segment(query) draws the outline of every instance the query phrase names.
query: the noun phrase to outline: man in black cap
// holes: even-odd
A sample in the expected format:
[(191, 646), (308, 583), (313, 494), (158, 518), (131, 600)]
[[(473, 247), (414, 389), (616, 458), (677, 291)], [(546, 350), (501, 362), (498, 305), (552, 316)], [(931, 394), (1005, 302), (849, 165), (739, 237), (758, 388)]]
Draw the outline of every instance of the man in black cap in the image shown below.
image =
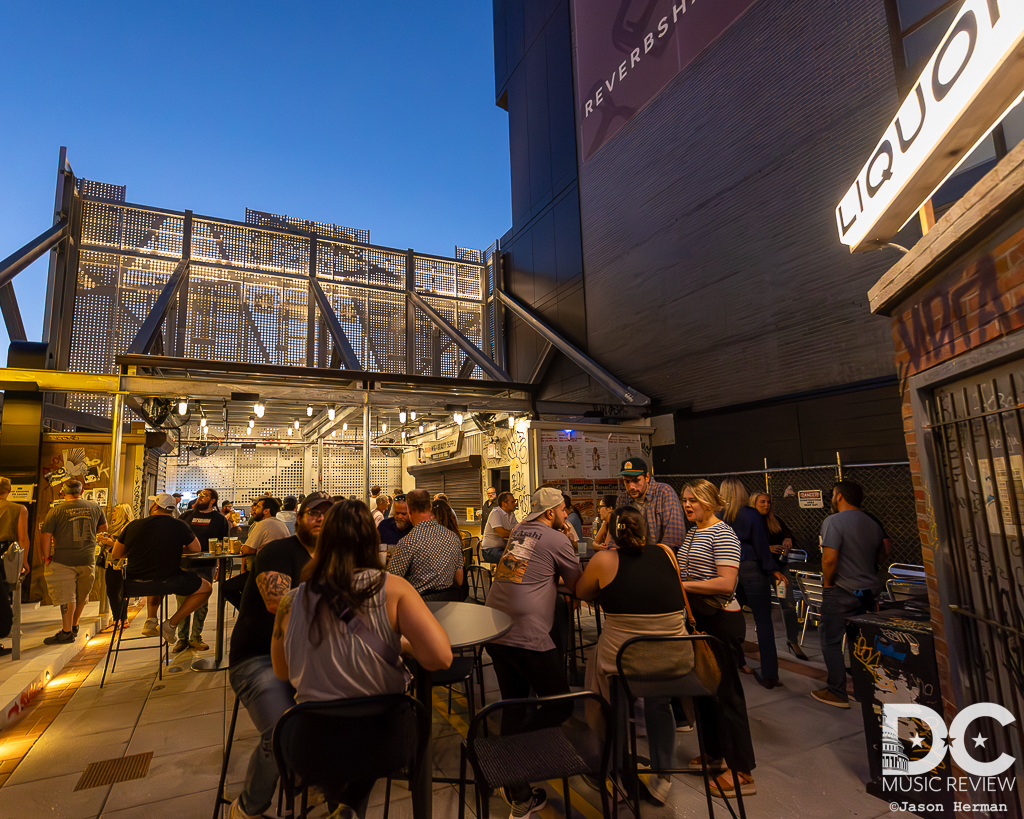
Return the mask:
[(667, 484), (655, 481), (651, 477), (646, 461), (637, 457), (631, 457), (623, 461), (619, 474), (625, 486), (625, 493), (620, 493), (616, 501), (617, 507), (632, 506), (646, 518), (649, 542), (663, 544), (677, 551), (683, 542), (686, 530), (685, 519), (678, 494)]
[(299, 585), (301, 572), (313, 555), (324, 517), (333, 502), (325, 493), (315, 492), (305, 498), (298, 510), (295, 535), (267, 543), (257, 554), (242, 595), (238, 618), (231, 637), (228, 674), (231, 685), (261, 734), (261, 742), (253, 751), (242, 792), (231, 806), (231, 817), (259, 817), (270, 807), (278, 778), (278, 771), (272, 748), (273, 730), (281, 715), (295, 704), (294, 691), (289, 682), (275, 677), (270, 654), (271, 639), (278, 605), (286, 593)]

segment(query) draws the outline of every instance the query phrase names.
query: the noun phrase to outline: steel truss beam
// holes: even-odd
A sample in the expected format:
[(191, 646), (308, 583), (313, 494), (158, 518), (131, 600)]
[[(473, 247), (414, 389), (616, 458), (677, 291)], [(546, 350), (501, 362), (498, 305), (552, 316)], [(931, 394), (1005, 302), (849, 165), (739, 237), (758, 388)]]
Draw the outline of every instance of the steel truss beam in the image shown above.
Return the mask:
[(160, 294), (157, 298), (128, 348), (127, 353), (132, 354), (145, 354), (150, 350), (161, 330), (161, 326), (168, 311), (186, 281), (190, 262), (187, 257), (179, 261)]
[(649, 397), (622, 382), (567, 340), (554, 331), (532, 313), (529, 309), (501, 290), (497, 290), (496, 295), (508, 308), (546, 340), (550, 343), (608, 390), (625, 405), (649, 406), (652, 401)]
[(0, 263), (0, 287), (9, 283), (22, 270), (55, 246), (69, 233), (69, 222), (66, 217), (46, 231), (9, 256)]
[(329, 300), (316, 278), (314, 268), (309, 278), (311, 291), (326, 322), (328, 331), (341, 357), (342, 369), (356, 371), (360, 369), (359, 361)]
[(457, 346), (464, 351), (471, 360), (492, 380), (500, 382), (512, 382), (511, 377), (502, 369), (498, 367), (484, 353), (432, 307), (417, 293), (410, 290), (407, 295), (414, 305), (418, 308), (441, 330), (451, 337)]

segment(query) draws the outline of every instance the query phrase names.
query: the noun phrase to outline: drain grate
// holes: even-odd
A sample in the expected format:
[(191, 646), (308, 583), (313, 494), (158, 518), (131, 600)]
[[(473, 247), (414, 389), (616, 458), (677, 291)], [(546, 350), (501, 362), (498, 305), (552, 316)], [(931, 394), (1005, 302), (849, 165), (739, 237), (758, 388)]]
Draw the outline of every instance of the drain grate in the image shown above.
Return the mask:
[(153, 752), (146, 753), (92, 763), (85, 770), (75, 788), (78, 791), (146, 777), (153, 754)]

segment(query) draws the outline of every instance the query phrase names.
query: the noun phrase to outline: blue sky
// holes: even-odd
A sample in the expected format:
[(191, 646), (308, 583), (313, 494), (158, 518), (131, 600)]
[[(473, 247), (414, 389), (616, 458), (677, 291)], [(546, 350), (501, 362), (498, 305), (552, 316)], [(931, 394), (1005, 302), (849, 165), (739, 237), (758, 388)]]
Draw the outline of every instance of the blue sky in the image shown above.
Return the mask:
[[(76, 176), (126, 185), (128, 201), (243, 221), (246, 207), (370, 230), (372, 243), (452, 256), (455, 245), (484, 248), (511, 225), (507, 115), (495, 106), (491, 4), (477, 0), (446, 0), (442, 3), (266, 2), (87, 3), (15, 0), (0, 4), (0, 31), (5, 32), (0, 69), (0, 259), (8, 255), (51, 225), (58, 150), (66, 144)], [(47, 258), (18, 275), (15, 287), (30, 340), (40, 338)], [(6, 363), (7, 333), (0, 321), (0, 364)]]

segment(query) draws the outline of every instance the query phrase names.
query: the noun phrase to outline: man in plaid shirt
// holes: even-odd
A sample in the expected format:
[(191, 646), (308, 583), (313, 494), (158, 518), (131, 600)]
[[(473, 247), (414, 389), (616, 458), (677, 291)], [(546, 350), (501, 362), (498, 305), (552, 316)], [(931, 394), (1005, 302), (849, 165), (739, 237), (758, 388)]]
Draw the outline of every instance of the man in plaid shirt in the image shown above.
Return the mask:
[(675, 551), (682, 545), (686, 531), (684, 515), (678, 495), (670, 485), (652, 480), (647, 465), (642, 458), (632, 457), (623, 461), (619, 474), (623, 479), (626, 492), (617, 496), (616, 507), (631, 506), (643, 514), (646, 520), (649, 542), (665, 544)]

